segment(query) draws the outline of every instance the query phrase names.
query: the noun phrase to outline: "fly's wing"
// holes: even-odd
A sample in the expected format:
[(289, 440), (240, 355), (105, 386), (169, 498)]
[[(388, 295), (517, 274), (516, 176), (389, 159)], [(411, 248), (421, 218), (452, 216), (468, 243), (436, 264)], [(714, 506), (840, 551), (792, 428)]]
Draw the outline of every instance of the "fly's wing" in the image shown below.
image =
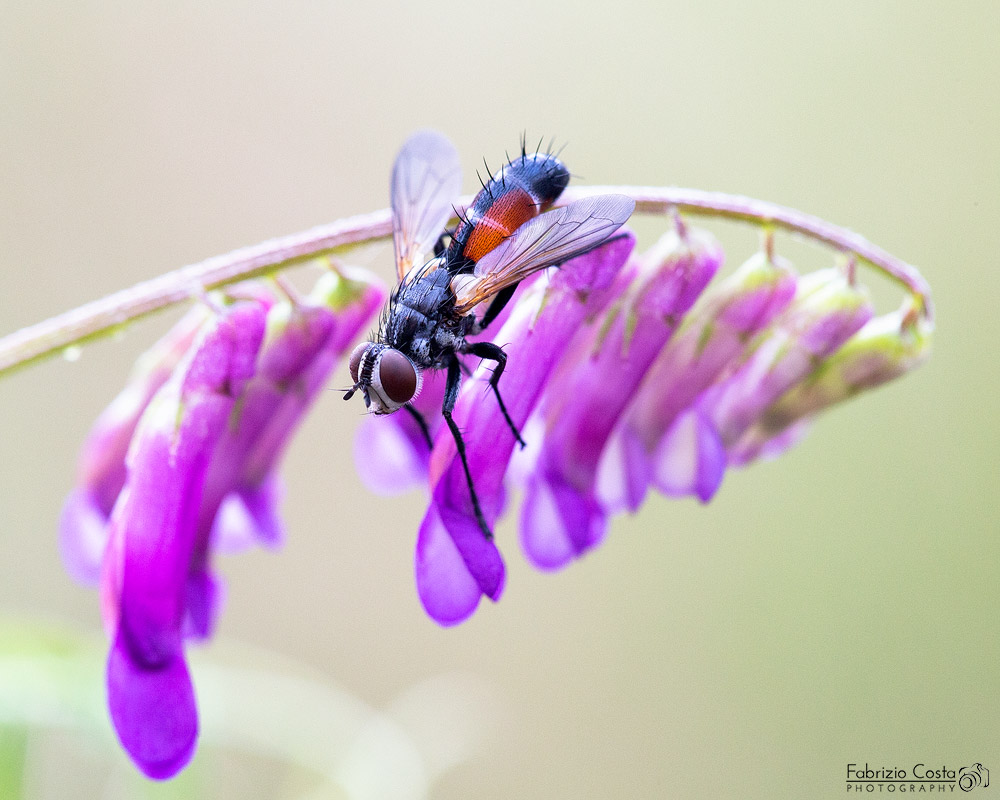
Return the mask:
[(473, 279), (453, 285), (457, 298), (456, 313), (466, 315), (477, 305), (503, 289), (519, 282), (538, 270), (561, 263), (594, 248), (610, 238), (634, 211), (635, 201), (623, 195), (610, 194), (581, 199), (565, 207), (549, 211), (524, 224), (477, 263)]
[(429, 254), (453, 212), (452, 205), (461, 191), (461, 169), (458, 155), (450, 141), (438, 132), (427, 130), (414, 133), (404, 144), (395, 161), (391, 177), (391, 201), (393, 220), (393, 236), (397, 276), (400, 282), (415, 263), (423, 263), (424, 257)]

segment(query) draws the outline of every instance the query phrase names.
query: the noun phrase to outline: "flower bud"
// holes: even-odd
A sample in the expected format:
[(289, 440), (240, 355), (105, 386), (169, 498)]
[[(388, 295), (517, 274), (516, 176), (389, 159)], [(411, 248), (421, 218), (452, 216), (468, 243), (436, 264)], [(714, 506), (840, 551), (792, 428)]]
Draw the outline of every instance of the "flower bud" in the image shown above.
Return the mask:
[[(751, 350), (743, 363), (727, 378), (705, 391), (692, 408), (698, 433), (695, 437), (667, 434), (657, 447), (654, 474), (661, 477), (654, 482), (660, 490), (672, 495), (695, 493), (705, 502), (713, 495), (725, 471), (717, 467), (719, 452), (727, 452), (759, 418), (767, 407), (814, 369), (816, 365), (836, 350), (872, 317), (872, 307), (865, 290), (851, 284), (842, 270), (830, 269), (813, 273), (800, 279), (796, 299)], [(716, 465), (707, 472), (702, 471), (707, 463)], [(690, 453), (689, 447), (698, 447), (700, 452)], [(715, 485), (706, 479), (715, 475)], [(665, 475), (671, 476), (669, 481), (661, 479)]]
[(654, 453), (678, 415), (687, 409), (699, 395), (744, 355), (748, 343), (788, 306), (795, 294), (796, 285), (794, 272), (785, 260), (759, 252), (726, 279), (708, 288), (700, 300), (685, 318), (679, 330), (653, 362), (603, 455), (598, 478), (600, 499), (606, 511), (637, 510), (644, 498), (655, 469)]
[(834, 352), (871, 318), (873, 309), (866, 289), (850, 284), (844, 272), (837, 268), (812, 273), (800, 279), (795, 301), (775, 322), (772, 330), (756, 347), (742, 366), (728, 379), (712, 387), (699, 402), (699, 406), (716, 428), (726, 446), (733, 444), (770, 404), (812, 371), (815, 365)]
[(742, 465), (758, 457), (772, 457), (779, 454), (798, 438), (816, 414), (863, 391), (879, 386), (914, 369), (929, 357), (932, 323), (918, 312), (909, 299), (899, 310), (872, 319), (842, 346), (801, 381), (764, 410), (758, 420), (739, 440), (729, 453), (732, 463)]
[(638, 269), (623, 289), (624, 293), (605, 316), (593, 322), (579, 340), (585, 346), (565, 356), (547, 388), (542, 413), (545, 420), (544, 442), (527, 486), (522, 513), (521, 534), (524, 550), (535, 565), (549, 570), (563, 566), (569, 558), (580, 555), (602, 539), (607, 521), (595, 495), (596, 474), (601, 455), (613, 428), (634, 396), (650, 365), (722, 263), (723, 255), (719, 244), (705, 232), (681, 228), (667, 233), (652, 250), (638, 259)]
[[(219, 440), (206, 480), (205, 493), (199, 513), (199, 531), (191, 583), (191, 597), (197, 600), (200, 587), (212, 589), (215, 581), (208, 572), (209, 546), (228, 552), (236, 552), (256, 543), (273, 549), (281, 545), (285, 535), (277, 505), (284, 492), (275, 472), (285, 447), (350, 343), (385, 295), (369, 274), (354, 270), (349, 277), (333, 274), (324, 277), (306, 301), (277, 303), (267, 315), (267, 333), (256, 374), (246, 385), (224, 436)], [(190, 634), (201, 637), (211, 636), (215, 606), (210, 597), (193, 603)], [(195, 609), (205, 609), (207, 616), (194, 616)]]

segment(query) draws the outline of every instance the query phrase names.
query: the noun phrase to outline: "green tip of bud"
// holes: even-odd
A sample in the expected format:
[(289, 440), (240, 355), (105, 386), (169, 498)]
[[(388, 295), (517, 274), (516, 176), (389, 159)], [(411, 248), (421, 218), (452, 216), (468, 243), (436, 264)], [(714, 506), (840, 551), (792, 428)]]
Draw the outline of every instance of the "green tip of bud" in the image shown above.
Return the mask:
[(359, 301), (373, 286), (377, 286), (381, 283), (372, 273), (359, 268), (339, 266), (335, 269), (323, 274), (315, 285), (309, 296), (313, 302), (327, 307), (336, 312), (341, 310)]
[(812, 374), (778, 400), (762, 417), (761, 424), (772, 434), (785, 428), (792, 423), (851, 397), (865, 390), (877, 387), (914, 369), (929, 357), (933, 325), (919, 310), (914, 300), (908, 298), (897, 311), (873, 318), (835, 352), (816, 368)]
[(831, 267), (806, 274), (799, 281), (797, 298), (814, 310), (843, 311), (871, 305), (870, 294), (866, 286), (857, 282), (855, 271), (849, 268)]

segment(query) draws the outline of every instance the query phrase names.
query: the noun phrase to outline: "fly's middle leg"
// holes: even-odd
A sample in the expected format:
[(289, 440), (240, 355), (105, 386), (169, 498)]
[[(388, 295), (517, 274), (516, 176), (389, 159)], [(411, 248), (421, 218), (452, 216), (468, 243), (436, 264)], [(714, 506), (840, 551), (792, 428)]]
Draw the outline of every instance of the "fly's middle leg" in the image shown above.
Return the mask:
[(464, 441), (461, 432), (453, 419), (452, 414), (457, 400), (461, 379), (460, 365), (457, 357), (452, 357), (447, 367), (447, 377), (442, 414), (453, 436), (466, 478), (471, 501), (477, 522), (486, 539), (492, 540), (493, 534), (483, 514), (475, 488), (467, 458)]
[(496, 362), (494, 370), (489, 382), (492, 388), (503, 416), (519, 445), (524, 448), (526, 444), (511, 417), (499, 392), (498, 385), (505, 368), (507, 359), (506, 353), (496, 344), (488, 342), (477, 342), (468, 344), (463, 348), (463, 352)]

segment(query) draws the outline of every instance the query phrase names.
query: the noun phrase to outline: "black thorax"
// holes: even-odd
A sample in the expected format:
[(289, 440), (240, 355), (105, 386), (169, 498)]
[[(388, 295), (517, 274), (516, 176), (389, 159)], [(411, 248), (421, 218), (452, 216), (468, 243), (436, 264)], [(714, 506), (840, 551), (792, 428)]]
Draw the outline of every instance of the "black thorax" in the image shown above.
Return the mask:
[(450, 284), (452, 276), (446, 269), (436, 268), (440, 262), (434, 259), (424, 267), (414, 271), (401, 282), (390, 298), (387, 311), (381, 322), (378, 341), (402, 352), (421, 368), (445, 368), (451, 356), (462, 348), (465, 336), (471, 332), (475, 323), (474, 316), (461, 317), (455, 313), (456, 299)]

